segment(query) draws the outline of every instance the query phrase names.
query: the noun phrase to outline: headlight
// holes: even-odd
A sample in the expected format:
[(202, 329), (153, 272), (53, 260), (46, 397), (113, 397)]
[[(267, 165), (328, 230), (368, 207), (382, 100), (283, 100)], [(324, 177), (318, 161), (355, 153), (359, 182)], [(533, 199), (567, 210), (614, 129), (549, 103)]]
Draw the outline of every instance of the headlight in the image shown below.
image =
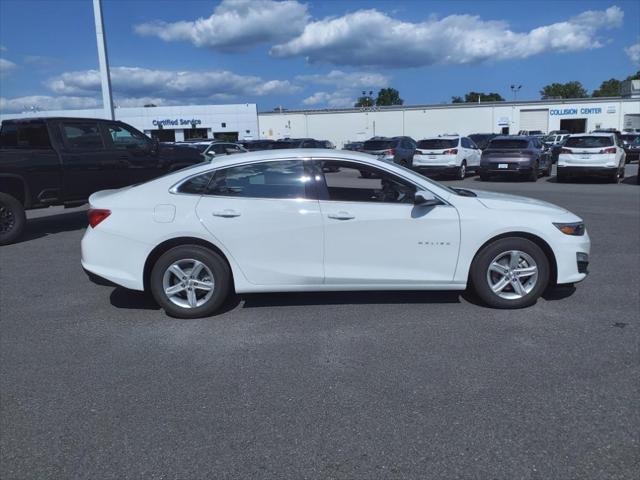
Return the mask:
[(585, 231), (585, 227), (583, 222), (578, 222), (574, 223), (552, 223), (563, 233), (569, 235), (576, 236), (580, 236), (584, 235)]

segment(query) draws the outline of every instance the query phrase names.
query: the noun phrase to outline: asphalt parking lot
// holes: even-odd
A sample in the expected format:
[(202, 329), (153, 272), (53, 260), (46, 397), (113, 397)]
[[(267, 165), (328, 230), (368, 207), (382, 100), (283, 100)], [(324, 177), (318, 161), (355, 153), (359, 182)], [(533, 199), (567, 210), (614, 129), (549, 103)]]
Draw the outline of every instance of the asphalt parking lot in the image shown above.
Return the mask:
[(231, 299), (221, 315), (199, 320), (170, 319), (143, 294), (89, 283), (79, 265), (79, 243), (86, 223), (84, 209), (33, 211), (26, 236), (20, 243), (0, 248), (0, 415), (0, 477), (4, 479), (97, 478), (292, 478), (352, 479), (399, 478), (556, 479), (630, 479), (638, 476), (640, 409), (638, 404), (640, 255), (640, 186), (635, 185), (636, 164), (627, 167), (627, 179), (620, 185), (596, 183), (556, 184), (554, 178), (528, 182), (479, 182), (475, 176), (452, 184), (525, 195), (561, 204), (584, 218), (593, 243), (589, 278), (577, 287), (552, 290), (531, 309), (498, 312), (478, 305), (472, 297), (452, 292), (380, 292), (248, 295)]

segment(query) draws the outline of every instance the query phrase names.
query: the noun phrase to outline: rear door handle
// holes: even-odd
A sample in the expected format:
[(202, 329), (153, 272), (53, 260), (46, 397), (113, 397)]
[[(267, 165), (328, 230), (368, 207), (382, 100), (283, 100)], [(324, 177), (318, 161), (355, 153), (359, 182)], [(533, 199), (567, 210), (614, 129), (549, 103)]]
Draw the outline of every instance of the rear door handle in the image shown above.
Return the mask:
[(234, 210), (230, 209), (226, 209), (222, 211), (214, 211), (212, 214), (213, 216), (227, 218), (231, 218), (240, 216), (240, 213)]
[(330, 213), (328, 214), (328, 218), (340, 220), (347, 220), (354, 219), (355, 215), (345, 211), (340, 211), (336, 213)]

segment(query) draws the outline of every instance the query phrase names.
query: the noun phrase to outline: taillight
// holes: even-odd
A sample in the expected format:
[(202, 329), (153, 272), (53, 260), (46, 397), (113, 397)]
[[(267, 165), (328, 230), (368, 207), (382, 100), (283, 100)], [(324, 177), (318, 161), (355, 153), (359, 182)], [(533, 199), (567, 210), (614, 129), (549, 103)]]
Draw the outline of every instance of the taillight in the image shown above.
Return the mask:
[(614, 154), (616, 153), (616, 149), (615, 147), (611, 147), (611, 148), (602, 149), (600, 152), (600, 153), (607, 154)]
[(88, 218), (89, 224), (93, 229), (104, 220), (111, 214), (111, 211), (107, 209), (94, 209), (92, 208), (88, 210)]
[(458, 153), (458, 150), (456, 149), (448, 149), (450, 150), (445, 150), (443, 153), (443, 155), (454, 155)]
[(566, 148), (562, 148), (560, 151), (561, 154), (571, 154), (574, 152), (571, 150)]

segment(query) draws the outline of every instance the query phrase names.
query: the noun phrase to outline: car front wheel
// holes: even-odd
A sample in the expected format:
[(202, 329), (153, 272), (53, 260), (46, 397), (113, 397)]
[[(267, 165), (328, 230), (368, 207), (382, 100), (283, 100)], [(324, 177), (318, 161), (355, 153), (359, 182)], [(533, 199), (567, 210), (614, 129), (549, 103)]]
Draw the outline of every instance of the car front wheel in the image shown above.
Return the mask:
[(207, 316), (212, 314), (221, 307), (228, 295), (231, 285), (231, 274), (230, 269), (226, 261), (216, 253), (204, 247), (196, 245), (186, 245), (173, 248), (162, 255), (155, 264), (151, 274), (150, 285), (151, 291), (156, 301), (165, 311), (168, 315), (179, 318), (195, 318)]
[(514, 237), (498, 240), (484, 247), (477, 255), (472, 265), (470, 276), (473, 287), (480, 298), (490, 307), (506, 309), (527, 307), (535, 303), (547, 287), (549, 280), (549, 262), (543, 251), (533, 242), (527, 239)]

